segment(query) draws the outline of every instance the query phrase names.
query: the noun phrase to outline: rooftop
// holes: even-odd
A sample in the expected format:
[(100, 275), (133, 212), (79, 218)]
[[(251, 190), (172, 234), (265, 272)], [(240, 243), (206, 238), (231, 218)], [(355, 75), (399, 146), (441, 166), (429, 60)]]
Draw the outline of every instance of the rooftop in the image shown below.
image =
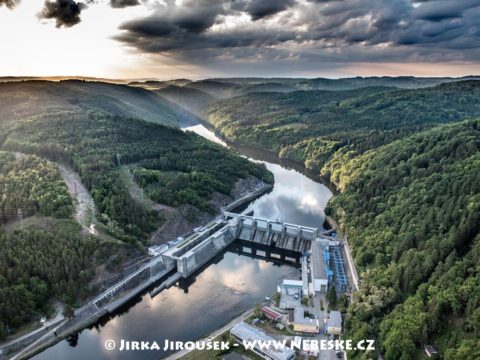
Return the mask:
[(223, 360), (246, 360), (247, 358), (235, 352), (233, 352), (228, 354), (223, 357)]
[(268, 307), (265, 306), (261, 308), (261, 310), (265, 315), (274, 320), (276, 320), (280, 318), (281, 316), (281, 314), (272, 309)]
[(327, 322), (327, 326), (330, 327), (341, 328), (342, 320), (341, 313), (338, 311), (331, 311), (330, 314), (329, 318)]
[(430, 345), (425, 345), (424, 348), (426, 353), (430, 356), (434, 355), (438, 355), (438, 350), (434, 347), (436, 346)]
[[(249, 325), (244, 322), (241, 322), (236, 325), (230, 330), (231, 334), (243, 340), (250, 341), (270, 341), (273, 343), (274, 339), (259, 329), (250, 325)], [(275, 360), (289, 360), (294, 358), (295, 354), (293, 350), (286, 347), (283, 349), (275, 349), (273, 345), (268, 348), (261, 349), (256, 346), (256, 349), (261, 352), (262, 352), (271, 358)]]
[(318, 326), (319, 322), (319, 320), (315, 318), (314, 319), (307, 317), (305, 317), (305, 311), (309, 310), (303, 307), (296, 307), (294, 310), (294, 322), (295, 324), (308, 325), (314, 325)]
[(326, 271), (326, 263), (323, 255), (323, 251), (325, 247), (325, 243), (323, 242), (316, 241), (312, 243), (311, 249), (312, 253), (311, 259), (312, 265), (312, 270), (313, 272), (312, 277), (315, 279), (323, 279), (327, 280), (328, 279)]
[(296, 280), (284, 279), (282, 285), (288, 287), (295, 287), (302, 288), (303, 286), (303, 282), (300, 280)]

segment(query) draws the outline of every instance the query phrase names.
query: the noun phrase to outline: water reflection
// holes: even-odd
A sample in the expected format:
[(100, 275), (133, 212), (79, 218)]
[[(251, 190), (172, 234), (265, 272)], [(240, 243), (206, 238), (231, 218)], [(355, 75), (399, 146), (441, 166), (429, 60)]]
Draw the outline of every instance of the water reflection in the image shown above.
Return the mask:
[[(262, 150), (254, 149), (243, 146), (236, 146), (228, 144), (239, 152), (252, 159), (263, 162), (266, 166), (274, 175), (275, 181), (275, 185), (272, 191), (258, 199), (248, 206), (247, 210), (253, 210), (256, 216), (275, 220), (280, 219), (287, 222), (308, 226), (318, 227), (322, 227), (324, 220), (324, 209), (332, 194), (328, 187), (321, 183), (321, 179), (313, 174), (303, 170), (304, 173), (300, 172), (302, 169), (298, 164), (284, 160), (281, 164), (275, 163), (280, 161), (276, 155)], [(210, 140), (226, 146), (228, 145), (209, 130), (202, 125), (194, 125), (183, 130), (193, 131), (202, 136)]]
[(332, 195), (330, 191), (325, 185), (315, 182), (293, 169), (287, 169), (279, 165), (270, 163), (266, 163), (267, 168), (275, 175), (275, 185), (272, 192), (256, 200), (247, 207), (247, 210), (253, 210), (256, 216), (272, 219), (279, 219), (286, 222), (315, 227), (322, 227), (325, 218), (323, 210)]
[[(152, 300), (148, 294), (138, 297), (110, 317), (102, 319), (99, 323), (67, 341), (63, 341), (34, 357), (40, 360), (70, 359), (74, 360), (93, 359), (158, 359), (167, 354), (158, 351), (129, 352), (107, 351), (104, 346), (106, 340), (137, 340), (162, 342), (166, 339), (173, 340), (194, 340), (206, 335), (217, 329), (239, 314), (257, 304), (267, 296), (271, 296), (283, 278), (298, 278), (299, 272), (295, 267), (271, 262), (245, 255), (239, 255), (238, 244), (233, 243), (230, 250), (238, 253), (228, 252), (222, 254), (200, 272), (170, 289), (163, 291)], [(257, 216), (286, 221), (309, 226), (321, 226), (324, 217), (323, 210), (328, 200), (332, 195), (326, 186), (315, 181), (316, 177), (309, 173), (304, 174), (285, 164), (276, 164), (271, 153), (266, 158), (264, 152), (250, 149), (245, 151), (237, 149), (246, 156), (263, 161), (275, 177), (274, 189), (248, 206)], [(201, 125), (188, 128), (220, 144), (226, 145), (212, 133)]]
[(223, 141), (218, 137), (211, 131), (209, 130), (204, 126), (200, 124), (195, 125), (187, 127), (182, 130), (189, 131), (191, 131), (196, 133), (201, 136), (213, 142), (220, 144), (224, 146), (227, 146), (226, 142)]
[(217, 264), (212, 264), (196, 276), (195, 282), (188, 287), (188, 294), (181, 287), (174, 287), (162, 292), (152, 299), (146, 293), (140, 300), (126, 311), (93, 328), (84, 330), (72, 343), (77, 342), (76, 347), (71, 347), (66, 340), (38, 355), (35, 359), (109, 359), (158, 359), (166, 354), (162, 352), (111, 352), (104, 349), (104, 342), (110, 339), (141, 340), (162, 342), (166, 339), (173, 340), (190, 340), (199, 338), (213, 331), (275, 292), (277, 284), (285, 277), (298, 276), (298, 270), (291, 266), (277, 264), (226, 251)]

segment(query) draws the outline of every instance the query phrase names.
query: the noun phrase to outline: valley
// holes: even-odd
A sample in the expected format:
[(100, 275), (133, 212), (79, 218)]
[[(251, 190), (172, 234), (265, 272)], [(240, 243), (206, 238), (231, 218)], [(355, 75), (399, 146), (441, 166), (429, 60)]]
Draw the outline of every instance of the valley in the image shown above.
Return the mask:
[[(477, 349), (476, 319), (480, 302), (477, 285), (478, 242), (480, 205), (478, 182), (480, 175), (479, 150), (480, 82), (474, 79), (429, 79), (369, 78), (332, 81), (289, 79), (215, 79), (202, 81), (150, 82), (125, 85), (68, 81), (53, 84), (39, 81), (0, 84), (2, 152), (0, 158), (3, 189), (1, 246), (18, 248), (18, 252), (7, 251), (2, 262), (10, 265), (0, 270), (0, 301), (8, 311), (1, 314), (3, 334), (30, 323), (41, 314), (55, 315), (54, 300), (75, 308), (148, 262), (147, 246), (162, 244), (186, 234), (215, 218), (224, 206), (262, 183), (274, 184), (273, 190), (241, 209), (260, 217), (322, 228), (326, 214), (339, 225), (337, 230), (347, 236), (360, 279), (359, 290), (353, 293), (345, 313), (344, 336), (357, 340), (373, 337), (384, 360), (421, 358), (421, 344), (434, 343), (448, 359), (464, 359)], [(143, 322), (151, 307), (163, 309), (161, 302), (181, 298), (181, 307), (188, 308), (192, 300), (188, 289), (207, 288), (213, 293), (232, 289), (229, 282), (209, 286), (210, 276), (219, 277), (224, 265), (233, 271), (238, 261), (247, 269), (253, 260), (244, 257), (234, 258), (226, 251), (218, 262), (210, 263), (187, 282), (169, 289), (153, 300), (143, 293), (127, 306), (137, 316), (126, 316), (121, 309), (68, 343), (62, 342), (41, 354), (38, 358), (83, 358), (87, 347), (98, 350), (105, 333), (116, 334), (114, 323)], [(219, 321), (202, 320), (203, 325), (188, 332), (161, 335), (145, 324), (157, 336), (175, 336), (186, 339), (205, 335), (273, 293), (269, 287), (250, 293), (253, 283), (241, 288), (242, 299), (235, 299)], [(198, 305), (189, 316), (198, 316), (209, 305), (205, 294), (197, 293)], [(350, 351), (349, 358), (368, 359), (369, 353)], [(262, 279), (282, 275), (271, 268)], [(222, 140), (202, 126), (202, 122), (218, 132)], [(13, 275), (22, 262), (21, 276)], [(45, 265), (53, 261), (57, 264), (51, 270)], [(270, 266), (260, 260), (254, 266)], [(29, 303), (28, 311), (17, 306)], [(330, 183), (335, 196), (325, 185)]]

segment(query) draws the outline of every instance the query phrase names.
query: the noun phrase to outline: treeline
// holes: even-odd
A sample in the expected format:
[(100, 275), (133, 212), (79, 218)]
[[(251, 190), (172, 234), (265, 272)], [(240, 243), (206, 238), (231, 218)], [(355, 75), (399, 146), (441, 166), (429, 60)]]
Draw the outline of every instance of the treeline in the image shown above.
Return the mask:
[(374, 87), (343, 91), (300, 91), (289, 93), (273, 93), (251, 94), (217, 102), (204, 110), (203, 116), (219, 130), (227, 138), (232, 141), (273, 150), (283, 157), (303, 162), (308, 167), (314, 169), (322, 169), (331, 159), (341, 155), (351, 157), (371, 149), (442, 123), (454, 122), (480, 115), (480, 81), (461, 81), (423, 89), (401, 90), (383, 87)]
[(62, 218), (66, 218), (71, 216), (73, 209), (72, 201), (65, 185), (62, 179), (58, 168), (52, 163), (36, 156), (26, 156), (16, 161), (12, 154), (8, 152), (0, 152), (0, 215), (3, 223), (13, 218), (19, 218), (37, 214), (47, 216), (53, 216)]
[[(130, 243), (136, 243), (145, 239), (156, 226), (159, 216), (133, 200), (118, 173), (118, 165), (138, 163), (150, 170), (160, 170), (164, 172), (179, 172), (183, 178), (182, 183), (169, 187), (175, 198), (175, 204), (192, 203), (204, 208), (213, 191), (230, 192), (236, 180), (249, 175), (264, 177), (266, 181), (272, 181), (271, 174), (262, 166), (253, 163), (192, 133), (139, 120), (90, 112), (82, 115), (66, 112), (35, 117), (2, 124), (2, 131), (9, 134), (4, 143), (4, 148), (37, 154), (53, 160), (70, 164), (80, 175), (84, 183), (90, 192), (100, 213), (99, 219), (105, 224), (113, 235)], [(165, 183), (159, 181), (154, 187), (160, 192)], [(137, 175), (137, 179), (146, 185)]]
[(80, 227), (70, 219), (73, 209), (72, 201), (58, 169), (53, 163), (33, 155), (21, 156), (17, 160), (12, 153), (0, 151), (0, 209), (4, 225), (0, 229), (0, 340), (35, 317), (47, 314), (51, 309), (50, 299), (55, 297), (64, 302), (72, 304), (79, 299), (86, 297), (89, 292), (87, 285), (93, 274), (93, 255), (98, 253), (102, 246), (92, 239), (83, 237), (80, 233)]
[[(389, 144), (339, 164), (335, 178), (343, 191), (330, 202), (327, 212), (339, 220), (351, 243), (356, 264), (361, 270), (361, 288), (349, 310), (346, 322), (347, 337), (355, 340), (377, 338), (385, 360), (416, 358), (423, 344), (432, 343), (439, 347), (445, 359), (477, 359), (480, 355), (480, 267), (480, 166), (480, 119), (452, 125), (438, 127)], [(369, 354), (355, 353), (354, 358), (369, 358)]]

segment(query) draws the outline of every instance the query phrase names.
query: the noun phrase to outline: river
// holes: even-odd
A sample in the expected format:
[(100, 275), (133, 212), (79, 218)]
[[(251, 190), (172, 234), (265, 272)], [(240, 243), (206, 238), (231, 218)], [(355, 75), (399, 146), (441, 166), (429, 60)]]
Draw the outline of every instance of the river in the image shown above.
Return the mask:
[[(238, 315), (262, 301), (267, 296), (271, 296), (284, 278), (298, 279), (300, 275), (298, 269), (290, 265), (273, 263), (232, 252), (227, 249), (194, 277), (162, 292), (152, 299), (148, 293), (140, 296), (108, 318), (104, 319), (95, 326), (82, 331), (79, 335), (59, 343), (36, 356), (36, 360), (85, 359), (159, 359), (167, 354), (161, 351), (107, 351), (104, 346), (106, 340), (115, 340), (118, 344), (120, 340), (156, 341), (160, 344), (165, 340), (192, 340), (200, 338), (219, 328)], [(246, 148), (234, 147), (236, 151), (254, 160), (263, 162), (274, 175), (275, 183), (273, 190), (254, 201), (248, 207), (256, 216), (284, 221), (308, 226), (321, 227), (324, 220), (324, 208), (332, 195), (331, 191), (311, 174), (304, 172), (295, 164), (279, 163), (274, 156), (265, 152)], [(184, 129), (193, 131), (206, 138), (226, 146), (226, 144), (201, 124)]]

